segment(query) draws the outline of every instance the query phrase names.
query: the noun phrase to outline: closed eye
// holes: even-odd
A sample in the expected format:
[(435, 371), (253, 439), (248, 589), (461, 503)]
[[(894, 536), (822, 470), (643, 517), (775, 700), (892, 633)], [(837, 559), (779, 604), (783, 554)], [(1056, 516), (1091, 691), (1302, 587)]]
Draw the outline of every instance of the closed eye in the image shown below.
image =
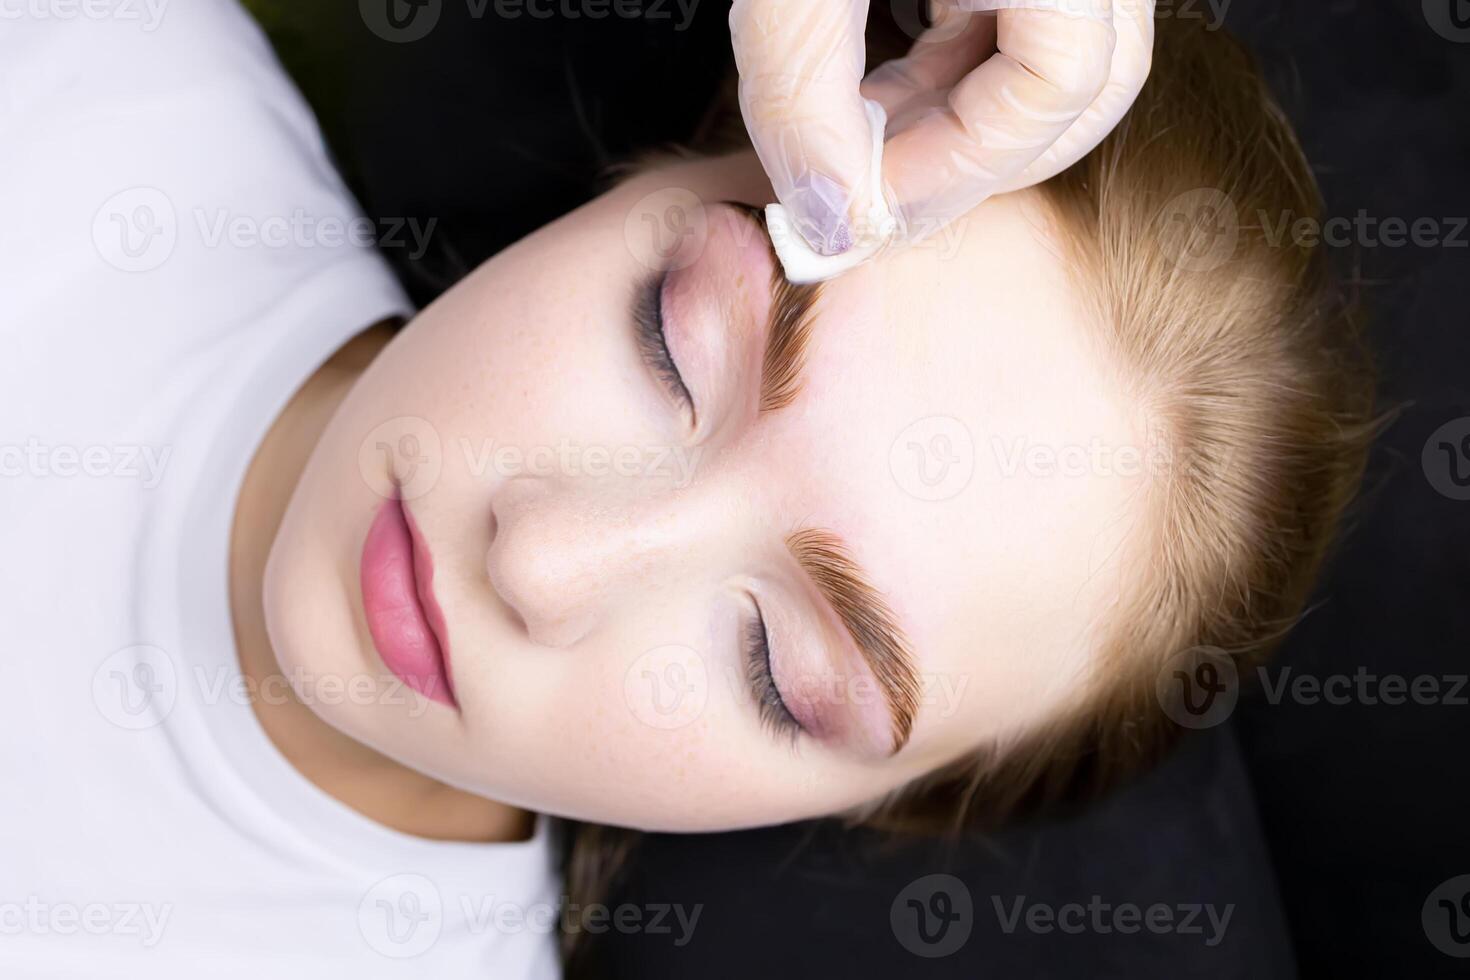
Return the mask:
[(757, 603), (755, 616), (744, 629), (743, 642), (746, 665), (746, 678), (762, 724), (775, 736), (793, 744), (804, 729), (789, 708), (775, 680), (772, 668), (769, 638), (764, 619)]
[(695, 407), (692, 396), (678, 369), (669, 347), (664, 327), (663, 304), (664, 286), (668, 277), (667, 271), (653, 273), (639, 284), (633, 300), (632, 319), (635, 326), (635, 334), (640, 354), (660, 383), (676, 401), (694, 415)]

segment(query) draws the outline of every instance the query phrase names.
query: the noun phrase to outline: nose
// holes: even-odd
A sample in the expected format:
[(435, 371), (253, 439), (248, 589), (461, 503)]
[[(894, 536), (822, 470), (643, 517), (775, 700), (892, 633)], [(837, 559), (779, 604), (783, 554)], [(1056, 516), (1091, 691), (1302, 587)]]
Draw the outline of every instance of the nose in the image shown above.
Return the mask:
[(716, 529), (730, 522), (714, 520), (712, 499), (688, 489), (648, 493), (635, 488), (518, 478), (499, 487), (491, 505), (495, 527), (487, 558), (487, 573), (494, 589), (522, 620), (533, 643), (555, 647), (571, 646), (590, 633), (619, 602), (643, 590), (654, 591), (690, 577), (698, 564), (719, 550), (711, 546)]

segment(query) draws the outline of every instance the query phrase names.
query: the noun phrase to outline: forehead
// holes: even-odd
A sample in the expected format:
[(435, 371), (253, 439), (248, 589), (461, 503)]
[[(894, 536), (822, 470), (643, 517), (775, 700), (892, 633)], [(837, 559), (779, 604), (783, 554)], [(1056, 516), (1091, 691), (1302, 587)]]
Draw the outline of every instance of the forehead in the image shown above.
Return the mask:
[[(990, 732), (1030, 720), (1086, 674), (1093, 625), (1118, 591), (1119, 552), (1134, 521), (1138, 471), (1118, 464), (1121, 448), (1137, 447), (1128, 402), (1113, 383), (1098, 331), (1034, 200), (1013, 194), (985, 204), (948, 238), (899, 252), (827, 284), (816, 312), (801, 398), (762, 423), (762, 453), (791, 517), (837, 530), (902, 621), (928, 684), (966, 687), (961, 712)], [(932, 704), (919, 717), (934, 724)]]

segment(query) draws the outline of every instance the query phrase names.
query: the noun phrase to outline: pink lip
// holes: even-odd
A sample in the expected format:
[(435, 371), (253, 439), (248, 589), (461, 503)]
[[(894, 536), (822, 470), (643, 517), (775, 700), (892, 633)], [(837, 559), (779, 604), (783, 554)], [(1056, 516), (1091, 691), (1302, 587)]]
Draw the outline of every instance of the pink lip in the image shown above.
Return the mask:
[(457, 708), (448, 663), (447, 635), (442, 613), (432, 592), (433, 561), (404, 504), (396, 498), (385, 501), (379, 509), (368, 532), (360, 561), (360, 580), (367, 623), (376, 648), (387, 667), (406, 684), (428, 698)]

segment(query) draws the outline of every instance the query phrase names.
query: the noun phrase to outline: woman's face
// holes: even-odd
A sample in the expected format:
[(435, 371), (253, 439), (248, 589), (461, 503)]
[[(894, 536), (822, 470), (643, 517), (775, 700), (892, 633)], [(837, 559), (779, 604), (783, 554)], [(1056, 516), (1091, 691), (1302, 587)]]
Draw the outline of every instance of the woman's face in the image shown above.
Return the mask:
[[(272, 551), (264, 595), (272, 642), (288, 678), (342, 678), (352, 696), (311, 706), (330, 723), (400, 762), (462, 788), (544, 813), (650, 829), (719, 830), (831, 814), (865, 803), (971, 750), (1022, 734), (1062, 709), (1088, 685), (1136, 510), (1145, 449), (1034, 195), (993, 199), (948, 233), (865, 266), (811, 293), (776, 290), (768, 238), (748, 211), (719, 201), (765, 202), (771, 193), (751, 155), (679, 163), (641, 174), (490, 260), (411, 322), (358, 380), (311, 456)], [(807, 331), (790, 329), (804, 304)]]

